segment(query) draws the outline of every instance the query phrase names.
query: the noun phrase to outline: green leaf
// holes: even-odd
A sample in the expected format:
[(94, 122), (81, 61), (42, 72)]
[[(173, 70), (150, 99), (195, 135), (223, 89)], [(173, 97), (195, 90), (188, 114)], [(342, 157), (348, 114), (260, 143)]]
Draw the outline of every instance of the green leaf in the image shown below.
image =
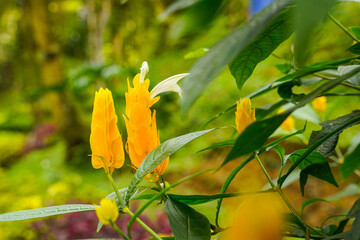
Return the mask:
[(357, 44), (352, 45), (348, 50), (353, 53), (359, 55), (360, 55), (360, 43), (355, 43)]
[[(335, 129), (347, 122), (355, 118), (360, 117), (360, 110), (356, 110), (351, 113), (343, 116), (336, 119), (320, 123), (321, 127), (322, 125), (322, 130), (318, 131), (313, 131), (311, 134), (309, 142), (309, 146), (313, 145), (316, 142), (323, 137), (331, 132)], [(359, 124), (360, 124), (360, 121), (357, 121), (338, 132), (325, 141), (318, 147), (317, 146), (316, 150), (321, 153), (325, 156), (327, 156), (331, 155), (337, 144), (339, 137), (340, 133), (345, 129), (354, 125)]]
[(173, 184), (160, 191), (159, 193), (154, 195), (153, 197), (137, 210), (130, 220), (127, 227), (128, 231), (130, 231), (131, 227), (135, 220), (152, 202), (156, 200), (168, 191), (179, 185), (184, 182), (195, 177), (207, 172), (215, 170), (213, 169), (206, 169), (201, 171), (200, 171), (193, 174), (185, 177)]
[(209, 50), (210, 49), (204, 48), (200, 48), (196, 50), (188, 53), (184, 56), (184, 59), (194, 59), (199, 58), (205, 55)]
[(274, 131), (279, 127), (284, 120), (288, 117), (289, 113), (283, 113), (267, 119), (255, 122), (246, 128), (237, 139), (234, 146), (222, 164), (222, 166), (232, 160), (236, 158), (253, 152), (257, 150), (263, 146), (263, 145)]
[(231, 139), (229, 140), (223, 141), (212, 145), (203, 149), (202, 149), (195, 153), (195, 154), (198, 153), (208, 150), (216, 148), (226, 147), (230, 146), (234, 146), (235, 142), (235, 139)]
[(150, 153), (147, 156), (143, 161), (137, 170), (128, 188), (125, 199), (125, 203), (128, 204), (131, 196), (133, 195), (136, 190), (137, 185), (141, 182), (143, 178), (168, 157), (179, 149), (186, 144), (195, 139), (215, 129), (210, 129), (208, 130), (200, 131), (191, 133), (184, 135), (168, 140), (161, 144), (157, 147)]
[[(347, 65), (345, 66), (339, 66), (338, 68), (338, 72), (340, 76), (344, 75), (356, 68), (360, 66), (358, 65)], [(354, 85), (359, 86), (360, 86), (360, 73), (357, 74), (347, 79), (346, 82), (348, 82)]]
[(354, 151), (349, 154), (345, 156), (344, 162), (341, 166), (340, 164), (340, 172), (342, 177), (345, 178), (349, 175), (354, 171), (360, 167), (360, 163), (359, 159), (360, 153), (360, 144), (359, 144)]
[(258, 63), (262, 61), (268, 57), (275, 49), (293, 33), (292, 22), (291, 20), (293, 12), (291, 9), (286, 9), (280, 13), (265, 29), (250, 45), (243, 49), (235, 59), (229, 66), (231, 74), (235, 77), (238, 88), (241, 89), (245, 82), (251, 75)]
[(172, 231), (176, 239), (183, 240), (210, 240), (211, 238), (210, 222), (204, 215), (198, 212), (194, 209), (169, 197), (165, 205), (165, 211), (168, 217), (169, 223)]
[(285, 152), (285, 150), (283, 146), (279, 145), (274, 145), (276, 146), (272, 147), (272, 151), (273, 149), (279, 156), (281, 160), (281, 162), (284, 162)]
[(349, 28), (352, 33), (358, 38), (360, 38), (360, 27), (358, 26), (354, 26)]
[(14, 221), (30, 219), (39, 218), (57, 215), (76, 212), (89, 211), (93, 211), (95, 210), (95, 206), (90, 204), (66, 204), (68, 205), (63, 205), (47, 207), (29, 210), (26, 210), (0, 214), (0, 222), (3, 221)]
[(360, 216), (358, 213), (358, 215), (353, 222), (352, 225), (349, 235), (344, 239), (348, 240), (359, 240), (360, 232)]
[(249, 21), (227, 35), (215, 44), (207, 54), (196, 62), (190, 71), (190, 75), (184, 79), (182, 88), (185, 96), (181, 102), (181, 108), (183, 113), (187, 112), (195, 101), (214, 78), (218, 75), (225, 66), (234, 60), (239, 53), (243, 50), (254, 40), (258, 37), (261, 32), (265, 29), (267, 24), (277, 17), (278, 14), (287, 7), (293, 4), (294, 0), (276, 0), (260, 12), (252, 17)]
[(359, 216), (360, 210), (360, 198), (358, 198), (353, 205), (349, 211), (347, 215), (348, 218), (353, 218), (357, 216), (358, 214)]
[(306, 206), (307, 206), (313, 203), (318, 202), (329, 202), (328, 200), (319, 198), (312, 198), (314, 199), (310, 199), (303, 202), (301, 206), (300, 215), (301, 215)]
[(248, 193), (225, 193), (225, 194), (205, 195), (184, 195), (168, 194), (168, 196), (184, 204), (190, 205), (194, 205), (201, 204), (205, 203), (222, 198), (227, 198), (239, 196), (246, 194)]
[(275, 66), (280, 72), (284, 74), (288, 74), (291, 70), (291, 65), (288, 63), (283, 63), (281, 64), (276, 64)]
[(180, 10), (190, 7), (200, 1), (202, 0), (179, 0), (174, 2), (169, 6), (160, 14), (158, 18), (162, 21), (163, 20), (167, 18), (168, 16), (177, 11)]
[[(333, 176), (329, 165), (325, 157), (321, 153), (314, 151), (312, 151), (304, 157), (302, 161), (297, 167), (302, 170), (300, 173), (300, 182), (301, 192), (304, 196), (304, 189), (307, 179), (308, 175), (311, 175), (315, 177), (325, 181), (337, 187), (338, 186)], [(289, 159), (295, 164), (300, 158), (307, 153), (308, 149), (303, 149), (295, 152), (290, 155)]]
[(329, 9), (335, 4), (337, 0), (317, 0), (315, 5), (313, 0), (302, 0), (297, 2), (297, 6), (295, 15), (296, 33), (297, 33), (295, 37), (294, 48), (297, 65), (302, 66), (306, 59), (310, 41), (312, 37), (313, 30), (317, 27), (322, 20), (326, 18)]
[[(225, 181), (222, 186), (220, 194), (224, 194), (226, 191), (228, 187), (239, 171), (248, 163), (253, 159), (254, 159), (254, 154), (252, 154), (239, 165), (230, 173)], [(305, 124), (303, 129), (297, 131), (291, 134), (287, 135), (268, 144), (259, 150), (258, 156), (265, 152), (271, 149), (272, 149), (272, 147), (276, 145), (282, 141), (288, 138), (298, 134), (302, 134), (305, 130), (306, 128), (306, 124)], [(216, 218), (216, 225), (219, 226), (218, 222), (221, 204), (223, 199), (219, 199), (217, 203)]]

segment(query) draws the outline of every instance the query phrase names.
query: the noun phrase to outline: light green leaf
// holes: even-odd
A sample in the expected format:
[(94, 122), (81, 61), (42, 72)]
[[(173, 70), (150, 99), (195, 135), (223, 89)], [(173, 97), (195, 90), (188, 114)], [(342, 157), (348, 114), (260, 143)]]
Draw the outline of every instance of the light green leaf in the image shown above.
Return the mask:
[(95, 206), (90, 204), (69, 204), (67, 205), (63, 205), (47, 207), (35, 209), (19, 211), (1, 214), (0, 215), (0, 222), (3, 221), (14, 221), (30, 219), (39, 218), (69, 213), (78, 212), (89, 211), (93, 211), (95, 210)]
[(209, 50), (210, 49), (204, 48), (200, 48), (196, 50), (188, 53), (184, 56), (184, 59), (194, 59), (199, 58), (205, 55)]
[(161, 144), (157, 147), (150, 153), (148, 155), (143, 161), (137, 170), (128, 188), (125, 198), (125, 203), (128, 204), (131, 196), (133, 195), (136, 190), (137, 185), (142, 181), (145, 176), (149, 173), (157, 166), (161, 163), (168, 157), (179, 149), (186, 144), (195, 139), (215, 129), (210, 129), (208, 130), (200, 131), (191, 133), (184, 135), (168, 140)]

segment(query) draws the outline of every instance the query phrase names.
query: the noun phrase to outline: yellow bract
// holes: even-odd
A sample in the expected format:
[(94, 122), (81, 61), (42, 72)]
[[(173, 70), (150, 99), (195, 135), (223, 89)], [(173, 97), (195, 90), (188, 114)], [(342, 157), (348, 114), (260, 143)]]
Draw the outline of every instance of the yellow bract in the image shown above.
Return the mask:
[(98, 218), (102, 223), (106, 225), (110, 224), (110, 220), (111, 221), (114, 223), (117, 219), (119, 215), (119, 213), (114, 199), (112, 202), (111, 200), (107, 198), (100, 200), (100, 206), (96, 206), (95, 210)]
[(94, 105), (92, 117), (90, 142), (92, 153), (92, 166), (97, 169), (103, 167), (107, 173), (111, 173), (116, 168), (120, 168), (124, 162), (124, 153), (122, 140), (117, 125), (117, 117), (115, 113), (113, 100), (111, 92), (107, 89), (100, 88), (100, 89), (95, 95)]
[[(160, 144), (156, 123), (156, 112), (151, 111), (150, 107), (160, 99), (160, 97), (151, 98), (149, 90), (150, 81), (148, 79), (141, 81), (140, 73), (133, 78), (133, 89), (128, 82), (128, 91), (125, 95), (126, 99), (126, 115), (124, 118), (128, 135), (127, 150), (132, 164), (135, 169), (137, 169), (148, 154), (156, 147)], [(163, 173), (169, 162), (169, 157), (154, 169), (154, 173), (157, 173), (153, 180), (156, 181)], [(149, 181), (149, 175), (145, 178)]]
[(251, 109), (251, 102), (249, 98), (244, 98), (237, 102), (237, 109), (235, 114), (236, 116), (236, 120), (235, 122), (237, 131), (240, 133), (242, 133), (245, 129), (247, 126), (256, 121), (255, 113), (255, 109)]
[(281, 240), (283, 206), (280, 200), (273, 194), (262, 195), (247, 197), (242, 203), (238, 209), (231, 212), (233, 213), (230, 228), (223, 233), (224, 240), (232, 240), (236, 239), (241, 240)]
[[(293, 117), (291, 115), (287, 117), (280, 126), (283, 130), (288, 131), (290, 131), (294, 129), (295, 127), (294, 121), (295, 122)], [(278, 114), (281, 114), (282, 113), (286, 111), (283, 109), (279, 109)]]
[(327, 107), (327, 100), (325, 96), (323, 96), (321, 97), (316, 98), (312, 101), (312, 105), (315, 110), (319, 112), (322, 112), (326, 111)]

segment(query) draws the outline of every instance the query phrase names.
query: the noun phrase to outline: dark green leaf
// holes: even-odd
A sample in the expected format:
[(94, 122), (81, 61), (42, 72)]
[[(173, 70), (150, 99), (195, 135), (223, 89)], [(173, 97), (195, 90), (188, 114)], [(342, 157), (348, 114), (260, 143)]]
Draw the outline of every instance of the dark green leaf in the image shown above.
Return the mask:
[(184, 204), (190, 205), (194, 205), (201, 204), (205, 203), (222, 198), (227, 198), (239, 196), (246, 194), (247, 193), (225, 193), (225, 194), (205, 195), (182, 195), (168, 194), (171, 198), (176, 200)]
[(275, 66), (280, 72), (284, 74), (288, 74), (291, 70), (291, 65), (287, 63), (282, 63), (284, 64), (276, 64)]
[(346, 237), (344, 238), (347, 240), (359, 240), (360, 238), (360, 214), (358, 214), (352, 224), (352, 225), (349, 235)]
[(357, 44), (352, 45), (348, 50), (353, 53), (359, 55), (360, 55), (360, 43), (355, 43)]
[(286, 179), (297, 166), (312, 152), (320, 145), (325, 141), (334, 135), (338, 133), (357, 122), (359, 122), (360, 121), (360, 117), (357, 117), (352, 119), (333, 130), (327, 134), (310, 146), (307, 150), (290, 168), (285, 175), (284, 175), (278, 179), (278, 186), (279, 184), (280, 188)]
[(168, 157), (179, 149), (186, 144), (195, 139), (213, 130), (214, 129), (209, 129), (211, 130), (207, 130), (195, 132), (184, 135), (168, 140), (161, 144), (157, 147), (150, 153), (148, 155), (143, 161), (137, 170), (128, 188), (125, 199), (125, 203), (128, 204), (130, 198), (136, 190), (137, 185), (141, 182), (143, 178)]
[(169, 6), (160, 14), (158, 18), (161, 20), (163, 20), (167, 18), (168, 16), (177, 11), (180, 10), (190, 7), (200, 1), (202, 0), (179, 0), (174, 2)]
[(360, 27), (358, 26), (353, 26), (355, 27), (351, 27), (349, 28), (352, 33), (358, 38), (360, 38)]
[(265, 29), (250, 45), (243, 49), (235, 59), (229, 66), (230, 71), (235, 78), (238, 88), (241, 89), (246, 80), (249, 78), (257, 65), (257, 64), (265, 59), (284, 41), (291, 35), (293, 31), (292, 26), (292, 22), (291, 20), (293, 11), (290, 9), (286, 9), (278, 15)]
[[(322, 130), (318, 131), (313, 131), (310, 137), (309, 144), (309, 146), (313, 145), (316, 142), (335, 129), (354, 118), (359, 117), (360, 117), (360, 110), (356, 110), (351, 113), (347, 115), (340, 117), (336, 119), (320, 123), (321, 127), (322, 125)], [(338, 132), (325, 141), (318, 147), (317, 146), (316, 150), (321, 153), (325, 156), (327, 156), (331, 155), (337, 144), (339, 138), (339, 134), (345, 129), (342, 129), (342, 130)], [(350, 127), (356, 124), (360, 124), (360, 121), (358, 121), (346, 127)]]
[(359, 168), (360, 166), (359, 155), (360, 157), (360, 143), (353, 152), (345, 156), (344, 162), (341, 166), (340, 164), (340, 172), (343, 178), (347, 177), (350, 174), (355, 170)]
[(95, 206), (90, 204), (69, 204), (67, 205), (63, 205), (47, 207), (35, 209), (19, 211), (1, 214), (0, 215), (0, 222), (3, 221), (14, 221), (30, 219), (39, 218), (57, 215), (76, 212), (89, 211), (93, 211), (95, 210)]
[(220, 72), (225, 66), (234, 60), (239, 53), (243, 50), (265, 29), (267, 24), (277, 17), (278, 14), (287, 7), (293, 4), (294, 0), (276, 0), (260, 12), (252, 17), (249, 21), (226, 36), (216, 43), (207, 54), (196, 62), (190, 71), (190, 75), (184, 79), (182, 88), (184, 92), (184, 97), (181, 103), (181, 108), (183, 113), (187, 112), (195, 101), (201, 94), (207, 86)]
[(292, 90), (292, 86), (293, 88), (294, 84), (291, 80), (290, 82), (287, 82), (279, 86), (277, 91), (280, 97), (284, 99), (288, 99), (288, 98), (292, 97), (293, 93)]
[[(302, 170), (300, 173), (300, 184), (302, 195), (304, 195), (304, 189), (308, 176), (311, 175), (315, 177), (323, 180), (337, 187), (338, 186), (333, 176), (329, 165), (325, 157), (321, 154), (315, 151), (313, 151), (306, 156), (298, 166)], [(308, 150), (307, 149), (303, 149), (295, 152), (290, 155), (289, 159), (294, 163), (295, 163), (305, 155)]]
[(347, 238), (350, 234), (352, 232), (348, 231), (346, 232), (340, 233), (335, 235), (324, 238), (321, 240), (338, 240), (346, 238), (344, 239), (348, 240), (348, 238)]
[(195, 153), (200, 153), (200, 152), (216, 148), (218, 148), (232, 146), (235, 144), (235, 139), (230, 139), (232, 140), (228, 140), (217, 143), (205, 148), (200, 150), (197, 152)]
[(280, 101), (273, 103), (262, 106), (258, 108), (256, 108), (255, 112), (256, 118), (257, 120), (261, 120), (268, 116), (271, 113), (280, 107), (286, 104), (288, 102), (285, 100), (280, 100)]
[(349, 211), (347, 215), (348, 218), (353, 218), (360, 214), (360, 198), (358, 199), (357, 199)]
[(181, 240), (208, 240), (211, 238), (210, 223), (208, 219), (202, 214), (198, 212), (194, 209), (169, 197), (165, 205), (165, 211), (168, 217), (169, 223), (172, 231), (176, 239)]
[(301, 206), (300, 214), (302, 214), (303, 211), (305, 207), (309, 205), (310, 204), (317, 202), (329, 202), (328, 200), (319, 198), (312, 198), (314, 199), (310, 199), (303, 202)]
[(272, 147), (272, 151), (273, 149), (279, 156), (282, 162), (284, 162), (285, 152), (285, 150), (283, 146), (279, 145), (274, 145), (276, 146)]
[(263, 146), (263, 145), (274, 131), (279, 127), (284, 120), (288, 117), (289, 113), (283, 113), (267, 119), (255, 122), (246, 128), (237, 139), (235, 145), (222, 164), (222, 166), (232, 160), (236, 158), (253, 152), (257, 150)]
[[(220, 194), (221, 194), (225, 193), (228, 187), (239, 171), (248, 163), (253, 159), (254, 159), (254, 154), (250, 156), (239, 165), (230, 173), (225, 181), (222, 186)], [(304, 132), (306, 127), (306, 123), (303, 129), (297, 131), (291, 134), (287, 135), (268, 144), (259, 150), (258, 156), (265, 152), (269, 150), (274, 146), (286, 139), (295, 135), (300, 134)], [(218, 225), (218, 221), (222, 199), (219, 199), (217, 203), (216, 218), (216, 225)]]

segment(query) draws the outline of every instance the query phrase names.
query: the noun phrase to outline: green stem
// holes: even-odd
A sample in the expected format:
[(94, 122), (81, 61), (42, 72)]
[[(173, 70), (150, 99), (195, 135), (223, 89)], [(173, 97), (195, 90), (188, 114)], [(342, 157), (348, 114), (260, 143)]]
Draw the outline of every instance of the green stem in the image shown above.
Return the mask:
[[(158, 240), (162, 240), (162, 238), (161, 238), (148, 226), (141, 220), (138, 218), (136, 218), (135, 221), (146, 230), (149, 234), (153, 236), (153, 238)], [(125, 206), (123, 209), (123, 212), (127, 214), (131, 217), (135, 216), (134, 215), (129, 208)], [(130, 236), (130, 231), (129, 229), (128, 235)]]
[(124, 205), (124, 202), (117, 187), (116, 186), (112, 176), (111, 173), (107, 173), (107, 176), (110, 182), (111, 183), (117, 197), (119, 201), (121, 207), (125, 206)]
[(299, 214), (292, 205), (284, 193), (281, 188), (277, 187), (276, 186), (276, 190), (283, 200), (287, 206), (290, 210), (307, 229), (310, 229), (318, 233), (319, 234), (325, 236), (323, 235), (325, 234), (320, 231), (313, 228), (304, 222), (302, 220)]
[(333, 22), (337, 25), (349, 36), (355, 41), (358, 43), (360, 42), (358, 38), (349, 30), (343, 25), (335, 18), (329, 13), (328, 14), (328, 15)]
[(258, 154), (256, 153), (254, 153), (255, 157), (259, 164), (261, 168), (268, 180), (273, 189), (277, 188), (276, 187), (272, 180), (268, 174), (260, 159), (259, 158)]
[(110, 224), (115, 231), (122, 237), (126, 240), (130, 239), (118, 228), (118, 227), (114, 222), (110, 220), (110, 222), (109, 220)]

